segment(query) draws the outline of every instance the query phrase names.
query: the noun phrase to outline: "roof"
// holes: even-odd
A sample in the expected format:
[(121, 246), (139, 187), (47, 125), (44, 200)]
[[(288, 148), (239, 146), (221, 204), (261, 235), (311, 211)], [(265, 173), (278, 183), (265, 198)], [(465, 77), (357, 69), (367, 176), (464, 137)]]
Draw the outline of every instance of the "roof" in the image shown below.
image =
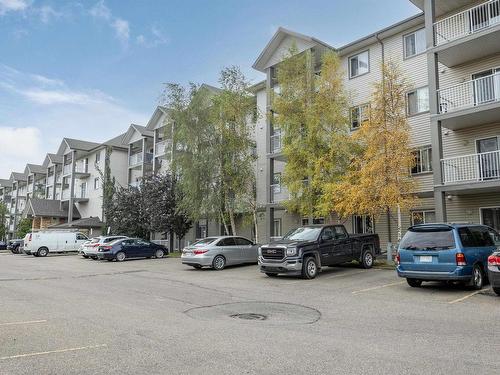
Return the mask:
[(12, 172), (10, 178), (11, 181), (27, 181), (27, 177), (26, 174), (18, 172)]
[(57, 153), (58, 155), (62, 155), (65, 147), (63, 146), (66, 146), (73, 150), (88, 151), (92, 150), (100, 145), (99, 143), (80, 140), (68, 138), (63, 138), (63, 139)]
[(67, 223), (56, 225), (51, 226), (50, 228), (66, 229), (73, 228), (79, 228), (83, 229), (92, 228), (100, 228), (105, 224), (98, 218), (100, 217), (89, 217), (87, 218), (83, 218)]
[(26, 165), (25, 174), (29, 174), (33, 173), (38, 174), (46, 174), (47, 170), (46, 169), (43, 165), (29, 164)]
[(146, 126), (147, 130), (154, 130), (156, 126), (157, 123), (163, 114), (168, 115), (168, 110), (166, 107), (162, 106), (157, 106)]
[(0, 188), (5, 187), (11, 187), (12, 185), (12, 181), (8, 179), (0, 179)]
[(266, 88), (266, 80), (263, 80), (249, 87), (248, 89), (251, 93), (255, 93)]
[(135, 124), (131, 124), (126, 132), (123, 137), (123, 143), (128, 144), (131, 138), (135, 132), (137, 132), (143, 137), (147, 137), (151, 138), (154, 137), (154, 131), (150, 130), (143, 126)]
[[(61, 207), (61, 201), (57, 200), (41, 199), (33, 198), (29, 200), (26, 210), (26, 212), (34, 216), (49, 217), (55, 217), (66, 218), (68, 215), (68, 210)], [(74, 205), (73, 210), (73, 219), (78, 219), (81, 217), (78, 211)]]
[(63, 162), (63, 156), (61, 155), (53, 154), (51, 153), (47, 153), (47, 154), (42, 165), (46, 168), (47, 168), (50, 163), (55, 164), (62, 164)]
[(126, 133), (123, 133), (109, 140), (102, 143), (99, 147), (107, 146), (120, 147), (126, 148), (127, 146), (123, 141)]

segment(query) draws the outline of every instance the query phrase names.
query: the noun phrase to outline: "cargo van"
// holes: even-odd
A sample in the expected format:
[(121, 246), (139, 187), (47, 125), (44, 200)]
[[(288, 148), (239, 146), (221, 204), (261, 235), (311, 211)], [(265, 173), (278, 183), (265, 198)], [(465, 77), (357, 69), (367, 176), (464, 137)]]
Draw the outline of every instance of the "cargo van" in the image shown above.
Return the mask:
[(77, 252), (83, 243), (89, 240), (87, 236), (79, 232), (61, 231), (49, 230), (47, 231), (34, 232), (26, 235), (25, 244), (26, 250), (35, 256), (39, 256), (44, 257), (51, 253)]

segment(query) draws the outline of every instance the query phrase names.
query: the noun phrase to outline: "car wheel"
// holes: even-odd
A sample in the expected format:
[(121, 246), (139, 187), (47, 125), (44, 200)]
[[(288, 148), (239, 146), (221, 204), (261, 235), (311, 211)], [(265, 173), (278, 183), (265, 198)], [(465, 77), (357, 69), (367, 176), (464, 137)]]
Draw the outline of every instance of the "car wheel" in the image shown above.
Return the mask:
[(374, 258), (372, 252), (369, 250), (367, 250), (363, 255), (361, 264), (364, 269), (369, 269), (373, 267), (374, 262)]
[(315, 258), (313, 257), (307, 257), (303, 265), (302, 272), (302, 277), (305, 279), (313, 279), (317, 276), (318, 270), (318, 266)]
[(472, 273), (472, 278), (470, 284), (470, 285), (473, 289), (478, 290), (482, 289), (482, 288), (484, 284), (484, 274), (481, 267), (480, 266), (476, 264), (473, 268)]
[(416, 288), (421, 287), (422, 283), (422, 280), (417, 279), (407, 278), (406, 280), (409, 286)]
[(492, 288), (495, 293), (500, 296), (500, 288), (496, 287)]
[(213, 268), (214, 269), (219, 271), (224, 269), (226, 264), (226, 259), (221, 255), (217, 255), (214, 259), (212, 264)]
[(48, 248), (44, 247), (41, 247), (37, 252), (37, 256), (44, 257), (46, 257), (47, 256), (49, 251), (48, 252)]
[(264, 273), (269, 277), (276, 277), (279, 275), (276, 273)]
[(164, 257), (165, 253), (163, 250), (159, 249), (160, 250), (156, 250), (155, 254), (155, 258), (160, 259)]
[(124, 252), (121, 251), (117, 253), (115, 257), (118, 262), (121, 262), (125, 260), (126, 256)]

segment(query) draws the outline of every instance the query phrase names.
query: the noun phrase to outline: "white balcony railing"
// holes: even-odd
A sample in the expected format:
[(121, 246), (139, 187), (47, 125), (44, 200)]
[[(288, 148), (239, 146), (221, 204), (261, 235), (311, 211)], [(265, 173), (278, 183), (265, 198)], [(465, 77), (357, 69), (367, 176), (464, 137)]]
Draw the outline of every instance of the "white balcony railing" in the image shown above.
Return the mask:
[(474, 182), (500, 179), (500, 150), (490, 152), (474, 154), (444, 159), (441, 159), (443, 184), (447, 184), (467, 182)]
[(141, 151), (140, 153), (132, 154), (129, 157), (129, 166), (135, 166), (143, 163), (143, 155)]
[(449, 87), (438, 90), (439, 110), (440, 113), (444, 113), (494, 102), (496, 101), (500, 101), (500, 72), (496, 72), (496, 73), (486, 76), (468, 81)]
[(488, 1), (438, 21), (434, 23), (434, 39), (435, 47), (483, 30), (500, 23), (500, 0), (491, 0)]
[[(80, 199), (84, 199), (88, 198), (88, 193), (86, 189), (76, 188), (75, 186), (75, 191), (73, 194), (73, 198)], [(62, 193), (62, 200), (66, 200), (69, 199), (70, 195), (70, 191), (69, 189), (65, 189)]]
[(275, 133), (270, 137), (271, 147), (271, 153), (280, 153), (282, 149), (282, 135), (281, 131), (275, 131)]
[(172, 144), (171, 140), (167, 139), (156, 143), (155, 148), (155, 156), (162, 156), (168, 153), (171, 149), (171, 144)]
[(63, 174), (66, 175), (67, 175), (71, 174), (72, 168), (72, 164), (65, 164), (63, 167)]
[(75, 165), (75, 173), (88, 173), (88, 164), (82, 161), (80, 162), (76, 162)]
[(48, 175), (47, 184), (48, 186), (52, 186), (54, 184), (55, 180), (55, 179), (54, 175), (50, 175), (49, 177)]
[(288, 190), (286, 187), (280, 184), (273, 184), (271, 185), (270, 186), (270, 203), (278, 203), (289, 199), (290, 197)]

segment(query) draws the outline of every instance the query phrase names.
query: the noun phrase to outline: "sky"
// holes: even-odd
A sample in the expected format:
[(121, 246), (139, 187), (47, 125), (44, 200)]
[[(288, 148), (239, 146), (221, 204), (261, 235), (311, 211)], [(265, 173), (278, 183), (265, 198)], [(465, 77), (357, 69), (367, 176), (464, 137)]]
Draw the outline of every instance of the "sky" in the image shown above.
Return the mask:
[(41, 164), (47, 152), (56, 153), (63, 137), (102, 142), (126, 131), (131, 123), (145, 125), (156, 108), (164, 82), (174, 82), (185, 84), (191, 82), (217, 85), (219, 72), (225, 66), (238, 65), (249, 80), (255, 83), (263, 79), (263, 75), (250, 67), (280, 26), (318, 38), (336, 48), (420, 12), (409, 0), (318, 0), (314, 2), (293, 0), (94, 0), (68, 1), (44, 0), (0, 0), (0, 178), (8, 178), (11, 171), (23, 171), (26, 163)]

